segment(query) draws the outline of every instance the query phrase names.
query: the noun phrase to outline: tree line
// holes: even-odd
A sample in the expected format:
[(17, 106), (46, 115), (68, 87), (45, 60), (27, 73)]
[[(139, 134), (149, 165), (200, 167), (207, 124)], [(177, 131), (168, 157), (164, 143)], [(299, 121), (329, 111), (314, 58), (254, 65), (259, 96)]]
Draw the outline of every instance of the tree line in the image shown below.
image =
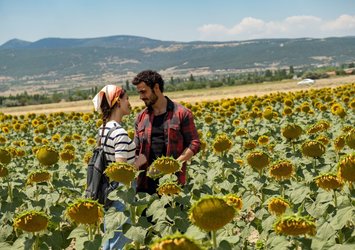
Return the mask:
[[(198, 89), (215, 88), (223, 86), (232, 86), (248, 84), (255, 84), (263, 82), (278, 81), (286, 79), (299, 78), (305, 78), (318, 79), (330, 77), (327, 72), (335, 72), (336, 75), (346, 75), (345, 68), (354, 68), (354, 63), (349, 64), (338, 67), (326, 67), (295, 71), (294, 67), (291, 66), (287, 69), (282, 69), (272, 70), (268, 69), (264, 71), (257, 71), (245, 73), (215, 75), (211, 77), (200, 76), (196, 78), (192, 73), (188, 78), (172, 77), (170, 79), (166, 79), (165, 91), (167, 92), (189, 90)], [(89, 89), (68, 90), (61, 92), (42, 94), (35, 94), (31, 95), (26, 92), (14, 95), (6, 96), (0, 96), (0, 107), (8, 107), (32, 105), (74, 101), (85, 100), (91, 99), (98, 91), (103, 86), (96, 86)], [(129, 95), (136, 95), (135, 89), (128, 80), (121, 86), (126, 89)], [(351, 74), (355, 74), (355, 70), (353, 70)]]

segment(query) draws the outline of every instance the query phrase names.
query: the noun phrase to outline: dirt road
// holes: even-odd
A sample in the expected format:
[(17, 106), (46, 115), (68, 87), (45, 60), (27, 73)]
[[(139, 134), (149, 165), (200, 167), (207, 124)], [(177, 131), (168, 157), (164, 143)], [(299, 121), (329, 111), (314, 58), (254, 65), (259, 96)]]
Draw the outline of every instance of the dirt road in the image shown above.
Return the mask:
[[(327, 87), (335, 87), (349, 83), (355, 83), (355, 75), (351, 75), (349, 76), (335, 77), (327, 79), (323, 79), (317, 80), (315, 84), (311, 86), (303, 86), (297, 85), (298, 80), (290, 80), (278, 82), (274, 82), (255, 84), (208, 89), (200, 90), (183, 91), (167, 93), (165, 94), (175, 101), (181, 102), (181, 101), (193, 103), (203, 101), (208, 101), (224, 99), (228, 98), (241, 97), (252, 95), (258, 95), (258, 96), (274, 92), (285, 92), (312, 89), (317, 89)], [(21, 107), (1, 108), (0, 111), (7, 114), (18, 115), (29, 113), (41, 113), (64, 112), (69, 112), (73, 111), (78, 112), (89, 112), (93, 111), (93, 106), (91, 100), (84, 100), (86, 101), (66, 102), (52, 104), (38, 105), (33, 105)], [(138, 96), (130, 96), (130, 102), (132, 106), (141, 106), (143, 103)]]

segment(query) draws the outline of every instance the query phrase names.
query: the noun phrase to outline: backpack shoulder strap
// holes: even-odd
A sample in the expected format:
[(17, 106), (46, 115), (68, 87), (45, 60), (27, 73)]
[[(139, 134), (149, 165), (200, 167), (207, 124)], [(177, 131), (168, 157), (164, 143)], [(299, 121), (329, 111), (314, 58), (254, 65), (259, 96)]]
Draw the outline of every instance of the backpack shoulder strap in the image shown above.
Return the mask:
[[(117, 126), (111, 128), (110, 129), (106, 135), (105, 140), (103, 144), (100, 145), (103, 146), (108, 145), (106, 144), (108, 139), (111, 134), (117, 127)], [(101, 138), (100, 136), (100, 140), (101, 142)]]

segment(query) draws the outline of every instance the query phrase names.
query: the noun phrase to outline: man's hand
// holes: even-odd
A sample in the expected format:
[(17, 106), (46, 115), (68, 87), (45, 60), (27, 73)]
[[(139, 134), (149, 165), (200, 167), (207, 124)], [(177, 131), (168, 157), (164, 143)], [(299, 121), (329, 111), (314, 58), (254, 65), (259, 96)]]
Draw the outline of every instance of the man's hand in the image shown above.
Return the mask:
[(140, 154), (140, 155), (136, 157), (134, 164), (135, 165), (137, 169), (146, 163), (147, 163), (147, 159), (145, 155), (144, 154)]

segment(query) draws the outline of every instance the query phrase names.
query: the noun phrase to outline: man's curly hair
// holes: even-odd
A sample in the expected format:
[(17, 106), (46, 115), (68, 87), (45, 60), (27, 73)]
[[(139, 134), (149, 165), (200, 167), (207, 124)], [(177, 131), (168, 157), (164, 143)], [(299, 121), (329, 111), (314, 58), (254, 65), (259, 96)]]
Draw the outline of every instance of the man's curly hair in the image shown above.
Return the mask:
[(132, 83), (133, 85), (137, 85), (142, 82), (146, 83), (152, 90), (157, 82), (158, 86), (159, 84), (159, 88), (162, 93), (164, 90), (164, 81), (161, 76), (160, 74), (155, 71), (150, 70), (146, 70), (141, 72), (133, 79)]

